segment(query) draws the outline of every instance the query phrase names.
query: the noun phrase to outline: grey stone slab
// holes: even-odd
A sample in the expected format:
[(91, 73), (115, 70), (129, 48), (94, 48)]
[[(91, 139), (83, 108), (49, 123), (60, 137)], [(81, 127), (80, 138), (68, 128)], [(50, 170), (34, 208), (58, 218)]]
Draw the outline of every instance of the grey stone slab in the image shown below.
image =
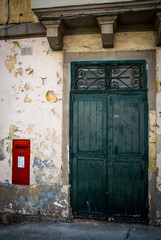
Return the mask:
[(46, 34), (46, 30), (42, 24), (40, 23), (24, 23), (20, 24), (13, 24), (7, 25), (0, 29), (0, 39), (13, 38), (17, 38), (30, 37), (37, 36), (37, 37), (41, 36), (45, 36)]
[(157, 227), (136, 225), (121, 224), (99, 223), (96, 222), (92, 223), (87, 222), (81, 223), (61, 223), (41, 222), (39, 223), (33, 223), (17, 224), (4, 226), (0, 226), (0, 240), (21, 240), (19, 239), (28, 240), (46, 239), (63, 240), (67, 239), (74, 240), (80, 239), (83, 240), (89, 239), (96, 240), (102, 239), (111, 240), (134, 240), (132, 239), (139, 240), (143, 239), (146, 240), (161, 240), (161, 228)]

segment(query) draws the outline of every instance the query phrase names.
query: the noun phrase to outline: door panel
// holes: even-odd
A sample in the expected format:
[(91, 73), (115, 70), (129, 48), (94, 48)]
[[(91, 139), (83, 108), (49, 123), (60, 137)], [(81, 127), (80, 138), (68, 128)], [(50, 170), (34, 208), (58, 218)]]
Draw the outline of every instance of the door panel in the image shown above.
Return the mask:
[(109, 119), (109, 123), (108, 127), (109, 133), (109, 155), (126, 155), (130, 156), (137, 155), (137, 156), (144, 155), (145, 147), (144, 137), (145, 131), (145, 105), (143, 100), (145, 96), (125, 95), (117, 95), (115, 96), (109, 96), (109, 114), (108, 112)]
[(90, 94), (90, 96), (81, 94), (81, 95), (72, 95), (73, 103), (73, 120), (72, 124), (73, 128), (72, 141), (73, 150), (72, 173), (73, 171), (72, 180), (72, 203), (73, 211), (75, 214), (80, 216), (85, 214), (92, 216), (93, 214), (103, 216), (105, 216), (106, 212), (105, 191), (106, 193), (106, 157), (107, 145), (106, 147), (107, 139), (107, 129), (106, 131), (107, 123), (107, 112), (103, 110), (107, 108), (106, 96), (97, 94)]
[(102, 133), (103, 127), (103, 118), (102, 114), (103, 104), (101, 100), (96, 100), (92, 99), (94, 100), (79, 100), (78, 105), (78, 118), (79, 116), (77, 128), (78, 126), (78, 151), (81, 152), (94, 152), (98, 150), (102, 151), (102, 143), (103, 131)]
[(143, 218), (147, 214), (146, 210), (147, 204), (147, 177), (146, 173), (147, 155), (145, 143), (145, 135), (146, 123), (145, 114), (146, 108), (145, 95), (122, 95), (115, 96), (109, 96), (108, 107), (108, 167), (109, 165), (108, 172), (109, 196), (109, 208), (110, 214), (114, 217), (119, 216), (129, 218), (130, 216), (134, 218)]
[(106, 96), (100, 95), (95, 95), (90, 94), (90, 96), (81, 94), (83, 95), (73, 95), (73, 124), (72, 122), (73, 128), (73, 153), (76, 154), (82, 154), (103, 155), (106, 151), (106, 126), (107, 122), (106, 117), (107, 119), (105, 108), (106, 110)]
[(105, 179), (106, 167), (106, 163), (105, 159), (101, 158), (91, 158), (83, 157), (79, 158), (79, 157), (74, 159), (75, 163), (75, 168), (77, 169), (77, 173), (75, 176), (75, 190), (73, 193), (73, 195), (75, 199), (73, 207), (75, 207), (73, 209), (76, 214), (80, 216), (84, 215), (89, 216), (98, 216), (98, 215), (102, 217), (105, 215), (106, 209), (105, 195), (106, 187)]
[(131, 162), (123, 160), (121, 161), (113, 162), (112, 166), (108, 168), (110, 172), (109, 174), (109, 178), (110, 184), (112, 188), (110, 192), (109, 193), (109, 207), (110, 215), (114, 217), (120, 216), (121, 217), (128, 217), (132, 216), (139, 217), (144, 213), (146, 205), (144, 193), (143, 174), (143, 164), (138, 161), (131, 161)]

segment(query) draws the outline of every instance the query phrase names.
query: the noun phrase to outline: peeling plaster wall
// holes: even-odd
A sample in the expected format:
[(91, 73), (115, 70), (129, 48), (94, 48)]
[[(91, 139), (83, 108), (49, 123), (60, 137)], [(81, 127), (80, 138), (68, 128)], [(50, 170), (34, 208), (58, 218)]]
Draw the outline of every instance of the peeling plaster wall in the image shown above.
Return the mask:
[[(40, 211), (53, 214), (53, 208), (61, 209), (59, 216), (67, 216), (67, 205), (66, 203), (61, 206), (61, 200), (66, 202), (68, 198), (68, 187), (62, 185), (62, 175), (61, 171), (62, 163), (62, 91), (63, 75), (62, 71), (63, 57), (63, 52), (54, 52), (50, 49), (46, 38), (32, 39), (0, 41), (0, 73), (1, 71), (0, 105), (1, 118), (0, 125), (0, 181), (1, 185), (0, 206), (0, 211), (4, 211), (4, 209), (9, 209), (9, 203), (13, 212), (28, 212), (33, 213), (39, 209)], [(30, 183), (32, 187), (11, 185), (12, 181), (12, 139), (31, 139), (30, 170)], [(31, 47), (31, 51), (26, 55), (22, 55), (22, 51), (25, 47)], [(54, 191), (61, 193), (59, 198), (54, 197)], [(44, 199), (44, 206), (42, 203), (42, 194)], [(43, 195), (41, 192), (42, 188), (50, 190), (43, 190)], [(50, 202), (50, 207), (46, 205)]]
[(157, 195), (157, 199), (158, 203), (157, 210), (156, 215), (157, 213), (157, 220), (158, 224), (161, 224), (161, 50), (159, 47), (157, 50), (157, 69), (156, 67), (157, 73), (156, 88), (157, 92), (156, 99), (157, 104), (156, 113), (156, 118), (157, 116), (156, 123), (156, 144), (157, 142), (156, 149), (156, 177), (157, 177), (156, 181)]
[[(68, 210), (67, 212), (68, 204), (67, 200), (68, 192), (68, 191), (59, 184), (47, 185), (38, 185), (28, 186), (4, 184), (0, 184), (2, 194), (1, 199), (0, 212), (14, 214), (16, 213), (21, 214), (29, 215), (35, 214), (33, 215), (38, 215), (39, 219), (42, 216), (50, 216), (56, 219), (66, 218), (68, 215)], [(10, 198), (10, 201), (7, 199)]]

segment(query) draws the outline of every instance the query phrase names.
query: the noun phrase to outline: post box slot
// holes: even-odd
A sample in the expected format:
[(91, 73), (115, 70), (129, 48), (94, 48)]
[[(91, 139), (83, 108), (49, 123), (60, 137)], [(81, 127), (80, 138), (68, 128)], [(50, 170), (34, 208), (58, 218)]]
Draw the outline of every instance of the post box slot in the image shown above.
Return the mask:
[(15, 147), (16, 149), (19, 148), (17, 149), (22, 148), (24, 149), (25, 148), (26, 149), (28, 147), (24, 146), (17, 146)]

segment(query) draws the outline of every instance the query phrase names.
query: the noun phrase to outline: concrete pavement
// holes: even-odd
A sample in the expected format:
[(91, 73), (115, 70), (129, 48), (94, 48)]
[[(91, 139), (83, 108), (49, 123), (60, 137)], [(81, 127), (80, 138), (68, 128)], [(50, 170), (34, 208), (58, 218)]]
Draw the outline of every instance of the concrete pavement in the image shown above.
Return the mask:
[(103, 239), (110, 240), (161, 240), (161, 227), (157, 227), (140, 225), (106, 223), (96, 222), (78, 222), (66, 223), (58, 222), (60, 223), (44, 222), (40, 222), (36, 223), (24, 223), (8, 225), (0, 225), (0, 240), (60, 240), (91, 240), (89, 239), (96, 240)]

